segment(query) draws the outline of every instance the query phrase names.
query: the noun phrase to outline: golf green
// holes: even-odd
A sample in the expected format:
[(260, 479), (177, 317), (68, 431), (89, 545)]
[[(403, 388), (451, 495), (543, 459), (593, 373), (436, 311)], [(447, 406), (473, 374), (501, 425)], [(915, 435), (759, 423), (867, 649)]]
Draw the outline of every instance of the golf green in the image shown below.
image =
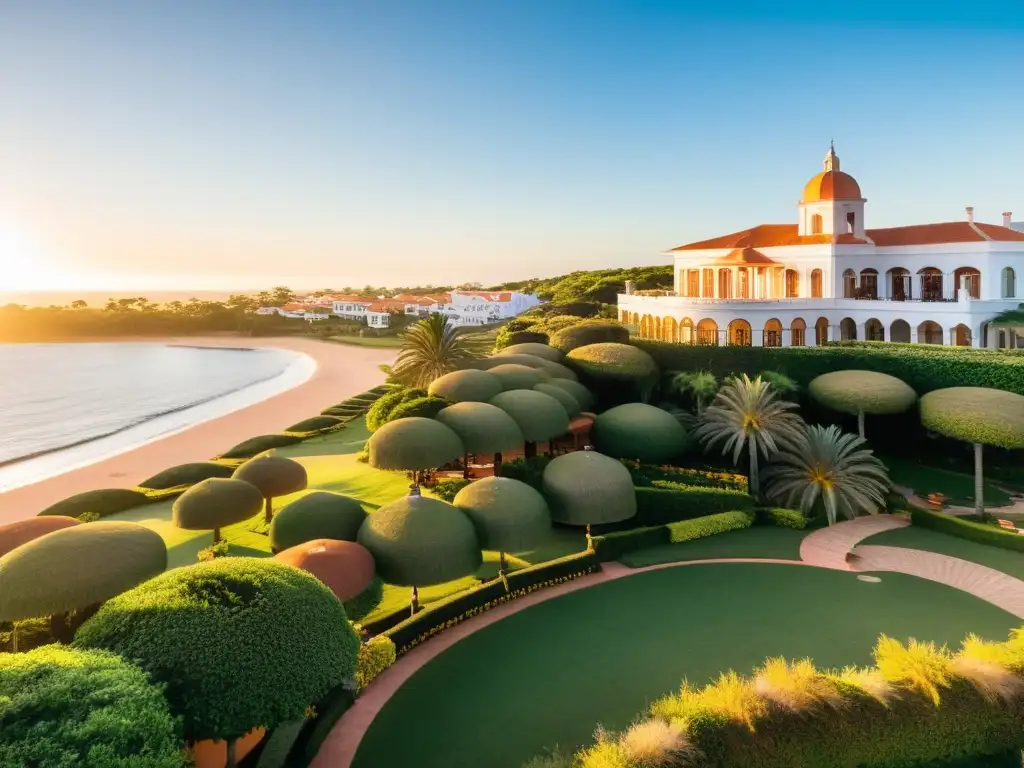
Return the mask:
[(697, 565), (644, 572), (554, 598), (510, 616), (467, 637), (418, 670), (386, 704), (368, 729), (354, 760), (354, 767), (415, 766), (419, 768), (519, 768), (532, 756), (559, 745), (564, 751), (591, 742), (596, 725), (623, 729), (655, 699), (677, 688), (684, 677), (699, 685), (732, 668), (745, 674), (769, 656), (810, 657), (823, 667), (869, 664), (878, 634), (956, 645), (971, 631), (991, 640), (1003, 639), (1019, 622), (1010, 614), (957, 590), (902, 574), (881, 574), (881, 583), (862, 582), (854, 574), (802, 566), (754, 563)]

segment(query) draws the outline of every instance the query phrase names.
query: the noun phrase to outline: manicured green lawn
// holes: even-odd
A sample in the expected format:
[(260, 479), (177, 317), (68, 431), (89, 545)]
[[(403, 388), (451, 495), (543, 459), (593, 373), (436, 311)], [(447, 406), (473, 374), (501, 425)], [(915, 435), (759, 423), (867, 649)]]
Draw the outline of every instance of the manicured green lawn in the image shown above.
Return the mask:
[(632, 569), (662, 563), (721, 558), (756, 558), (798, 560), (800, 543), (809, 531), (769, 526), (755, 526), (748, 529), (724, 533), (692, 541), (649, 548), (627, 553), (618, 559)]
[[(951, 505), (974, 507), (974, 479), (973, 475), (925, 466), (909, 460), (886, 457), (881, 458), (889, 469), (890, 477), (894, 484), (911, 488), (925, 499), (929, 493), (942, 493)], [(985, 507), (1007, 506), (1011, 504), (1010, 494), (986, 481), (984, 488)]]
[(923, 550), (956, 557), (1001, 571), (1024, 581), (1024, 553), (1007, 550), (974, 542), (916, 526), (910, 526), (877, 534), (859, 543), (867, 545), (893, 546)]
[(382, 348), (394, 348), (401, 347), (402, 343), (402, 339), (397, 336), (367, 337), (363, 337), (352, 335), (341, 335), (325, 338), (326, 341), (354, 346)]
[[(369, 435), (363, 419), (350, 422), (345, 429), (292, 446), (275, 449), (276, 455), (292, 458), (301, 463), (307, 471), (308, 485), (307, 490), (274, 499), (275, 510), (315, 490), (333, 491), (358, 499), (369, 513), (409, 492), (409, 481), (403, 473), (379, 471), (356, 459)], [(196, 563), (198, 552), (212, 543), (212, 532), (181, 530), (171, 523), (173, 501), (169, 500), (109, 516), (108, 520), (130, 520), (150, 527), (163, 537), (168, 547), (169, 569)], [(584, 532), (552, 529), (548, 538), (530, 552), (514, 553), (509, 558), (510, 567), (514, 569), (584, 550), (586, 545)], [(271, 556), (262, 513), (249, 520), (222, 529), (222, 536), (229, 542), (230, 554), (241, 556)], [(420, 601), (426, 604), (476, 585), (479, 578), (494, 578), (498, 569), (498, 552), (484, 552), (484, 564), (476, 575), (420, 590)], [(411, 594), (409, 588), (386, 585), (382, 604), (363, 621), (369, 621), (409, 605)]]
[(860, 582), (854, 574), (800, 566), (761, 564), (718, 564), (656, 570), (588, 588), (534, 606), (479, 631), (454, 645), (414, 674), (376, 716), (355, 757), (354, 767), (413, 766), (417, 768), (519, 768), (525, 760), (556, 745), (568, 750), (592, 741), (596, 724), (615, 729), (626, 727), (651, 701), (677, 688), (684, 677), (700, 685), (731, 668), (745, 674), (769, 656), (810, 657), (823, 667), (870, 663), (872, 647), (881, 632), (903, 640), (911, 637), (954, 645), (971, 631), (997, 641), (1020, 623), (1015, 617), (962, 592), (902, 574), (883, 574), (881, 583)]

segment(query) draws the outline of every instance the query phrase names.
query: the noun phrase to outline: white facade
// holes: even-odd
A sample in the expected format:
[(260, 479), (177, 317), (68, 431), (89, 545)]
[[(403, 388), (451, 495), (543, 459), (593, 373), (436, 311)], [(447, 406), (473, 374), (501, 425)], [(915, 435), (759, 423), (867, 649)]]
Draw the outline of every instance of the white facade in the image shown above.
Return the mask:
[(866, 227), (865, 203), (855, 179), (839, 170), (839, 159), (830, 148), (824, 171), (809, 182), (799, 204), (797, 225), (767, 225), (674, 249), (674, 291), (668, 296), (619, 295), (620, 320), (634, 326), (639, 336), (683, 343), (783, 346), (849, 339), (1005, 347), (1017, 346), (1016, 334), (1006, 329), (987, 329), (988, 322), (999, 313), (1024, 302), (1024, 234), (1010, 227), (1010, 214), (1004, 214), (1002, 225), (975, 223), (970, 207), (964, 221), (874, 230)]

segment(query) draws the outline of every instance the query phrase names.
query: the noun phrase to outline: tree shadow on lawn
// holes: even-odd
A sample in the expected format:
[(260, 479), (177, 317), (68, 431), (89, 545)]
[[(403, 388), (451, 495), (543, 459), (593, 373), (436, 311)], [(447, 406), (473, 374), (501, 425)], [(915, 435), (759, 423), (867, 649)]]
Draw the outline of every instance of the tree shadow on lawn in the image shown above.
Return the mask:
[[(974, 507), (974, 475), (927, 466), (911, 460), (886, 456), (879, 456), (889, 470), (891, 480), (896, 485), (910, 488), (920, 496), (925, 497), (932, 493), (941, 493), (951, 505)], [(985, 507), (1000, 507), (1012, 505), (1010, 493), (986, 480), (984, 486)]]

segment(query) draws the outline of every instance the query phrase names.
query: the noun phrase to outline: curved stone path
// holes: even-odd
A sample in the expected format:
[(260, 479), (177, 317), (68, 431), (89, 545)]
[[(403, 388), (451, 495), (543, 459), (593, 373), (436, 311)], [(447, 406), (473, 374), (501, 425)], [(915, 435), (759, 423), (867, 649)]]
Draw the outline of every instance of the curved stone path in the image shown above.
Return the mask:
[[(1007, 506), (986, 506), (985, 512), (996, 517), (1008, 514), (1019, 515), (1024, 515), (1024, 497), (1011, 494), (1011, 504)], [(901, 494), (910, 503), (925, 509), (931, 509), (930, 503), (918, 495), (915, 490), (904, 486), (894, 486), (894, 490)], [(942, 513), (958, 516), (967, 516), (976, 514), (976, 510), (972, 507), (953, 505), (948, 505), (942, 508)]]
[(616, 562), (602, 563), (602, 571), (536, 592), (478, 615), (451, 628), (406, 653), (376, 679), (337, 722), (311, 764), (311, 768), (350, 768), (360, 742), (376, 716), (391, 697), (419, 668), (462, 639), (516, 612), (561, 595), (646, 571), (675, 567), (721, 563), (769, 563), (858, 572), (899, 572), (937, 582), (971, 594), (1024, 619), (1024, 582), (992, 569), (954, 557), (906, 548), (869, 545), (857, 546), (860, 541), (883, 531), (904, 527), (910, 523), (906, 519), (888, 515), (857, 518), (812, 532), (802, 540), (799, 560), (744, 558), (726, 558), (664, 563), (633, 569)]

